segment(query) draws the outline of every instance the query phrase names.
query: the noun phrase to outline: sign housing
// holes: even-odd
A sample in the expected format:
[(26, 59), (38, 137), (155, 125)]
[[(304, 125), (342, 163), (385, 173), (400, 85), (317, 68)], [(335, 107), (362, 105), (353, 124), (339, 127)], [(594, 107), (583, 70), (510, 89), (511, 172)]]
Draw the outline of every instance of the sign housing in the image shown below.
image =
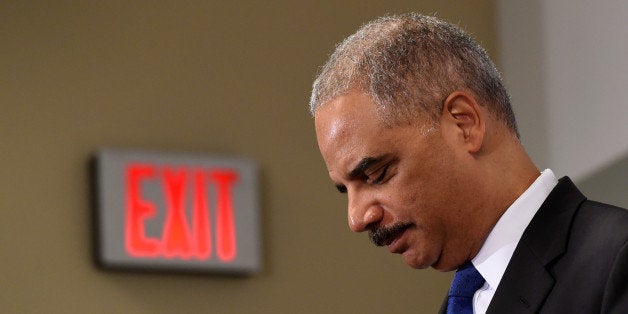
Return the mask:
[(105, 268), (112, 269), (247, 273), (258, 272), (261, 268), (261, 239), (258, 194), (257, 167), (253, 161), (243, 158), (210, 157), (197, 154), (159, 153), (125, 150), (106, 149), (97, 153), (94, 164), (96, 203), (96, 261)]

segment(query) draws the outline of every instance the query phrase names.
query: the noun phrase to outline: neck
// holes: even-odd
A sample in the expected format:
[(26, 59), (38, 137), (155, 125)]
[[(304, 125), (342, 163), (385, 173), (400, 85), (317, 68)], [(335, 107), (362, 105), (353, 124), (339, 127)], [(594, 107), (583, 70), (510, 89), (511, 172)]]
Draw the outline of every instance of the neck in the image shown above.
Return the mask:
[(482, 206), (483, 216), (478, 222), (477, 237), (470, 253), (470, 259), (476, 256), (488, 235), (498, 221), (504, 213), (520, 195), (524, 193), (537, 178), (541, 174), (525, 151), (518, 139), (503, 140), (489, 154), (485, 154), (482, 158), (484, 158), (480, 168), (482, 172), (484, 180), (484, 192), (485, 198)]

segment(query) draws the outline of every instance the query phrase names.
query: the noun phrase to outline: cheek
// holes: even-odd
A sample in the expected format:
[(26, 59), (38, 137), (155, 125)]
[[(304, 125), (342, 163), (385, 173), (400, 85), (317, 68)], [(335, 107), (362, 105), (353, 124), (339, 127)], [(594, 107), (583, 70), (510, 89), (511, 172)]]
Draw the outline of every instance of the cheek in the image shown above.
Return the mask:
[(402, 209), (407, 212), (408, 218), (414, 218), (415, 222), (418, 223), (424, 222), (438, 214), (441, 208), (440, 204), (444, 201), (439, 191), (435, 186), (428, 184), (424, 184), (417, 179), (413, 180), (411, 179), (403, 183), (396, 189), (398, 194), (398, 203), (402, 205)]
[(452, 200), (455, 197), (451, 193), (450, 187), (446, 181), (441, 180), (423, 181), (415, 180), (405, 185), (411, 188), (400, 194), (400, 203), (404, 203), (404, 215), (403, 219), (409, 220), (417, 226), (416, 243), (424, 247), (424, 252), (417, 253), (426, 253), (439, 248), (446, 237), (448, 223), (455, 217), (456, 206)]
[[(391, 204), (395, 204), (395, 208), (404, 213), (400, 219), (410, 219), (417, 224), (439, 224), (443, 226), (445, 221), (449, 220), (464, 200), (461, 196), (460, 189), (464, 188), (462, 179), (456, 176), (461, 172), (452, 151), (441, 145), (435, 145), (433, 151), (408, 156), (406, 164), (400, 165), (398, 174), (387, 189)], [(419, 155), (425, 156), (419, 159)]]

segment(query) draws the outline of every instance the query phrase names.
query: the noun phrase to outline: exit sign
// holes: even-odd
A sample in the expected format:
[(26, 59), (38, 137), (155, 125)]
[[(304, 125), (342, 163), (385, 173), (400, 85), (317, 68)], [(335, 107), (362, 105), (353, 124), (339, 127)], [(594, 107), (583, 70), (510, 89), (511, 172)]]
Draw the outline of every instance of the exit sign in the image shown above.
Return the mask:
[(97, 260), (104, 268), (119, 269), (245, 273), (255, 272), (261, 270), (261, 243), (257, 169), (253, 161), (243, 158), (212, 157), (194, 154), (164, 153), (106, 149), (96, 155), (94, 166), (95, 175)]

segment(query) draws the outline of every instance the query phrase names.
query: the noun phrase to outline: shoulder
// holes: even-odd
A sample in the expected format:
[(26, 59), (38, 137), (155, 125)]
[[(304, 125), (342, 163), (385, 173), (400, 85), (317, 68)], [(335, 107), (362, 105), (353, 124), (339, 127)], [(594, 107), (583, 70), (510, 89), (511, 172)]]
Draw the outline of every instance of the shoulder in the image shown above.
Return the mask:
[[(586, 240), (594, 246), (603, 246), (599, 249), (611, 249), (607, 246), (612, 246), (618, 249), (624, 246), (628, 240), (628, 210), (615, 206), (594, 201), (586, 200), (581, 205), (574, 218), (573, 227), (574, 231), (583, 235)], [(572, 232), (572, 235), (577, 235)]]
[(623, 221), (624, 220), (628, 219), (628, 209), (627, 209), (612, 205), (587, 199), (581, 205), (581, 209), (595, 211), (593, 212), (600, 213), (606, 215), (610, 215), (616, 217), (623, 217)]
[[(567, 276), (558, 276), (564, 278), (582, 272), (587, 275), (582, 275), (590, 285), (594, 282), (602, 284), (621, 268), (620, 274), (628, 269), (628, 264), (618, 265), (617, 261), (626, 259), (628, 255), (628, 210), (618, 207), (589, 200), (585, 200), (579, 207), (573, 218), (564, 254), (552, 267), (556, 274), (562, 274)], [(597, 287), (603, 290), (603, 286)]]
[(595, 247), (603, 243), (607, 245), (599, 249), (609, 249), (608, 245), (618, 248), (624, 245), (628, 239), (628, 210), (623, 208), (588, 199), (579, 190), (568, 177), (562, 177), (548, 197), (544, 206), (538, 211), (543, 213), (539, 223), (544, 229), (557, 230), (553, 228), (562, 228), (562, 232), (550, 231), (557, 235), (565, 235), (569, 242), (575, 241), (583, 245), (590, 244), (589, 249), (595, 250)]
[(628, 307), (628, 210), (618, 207), (593, 201), (584, 201), (574, 222), (574, 228), (580, 226), (580, 232), (587, 235), (586, 240), (581, 246), (589, 248), (591, 259), (597, 262), (588, 262), (599, 269), (588, 268), (589, 272), (599, 271), (598, 276), (604, 280), (604, 286), (599, 288), (603, 293), (601, 308), (601, 313), (623, 313)]
[(544, 309), (549, 313), (563, 312), (566, 307), (572, 312), (599, 312), (602, 308), (604, 313), (612, 312), (607, 310), (625, 306), (627, 297), (626, 288), (628, 281), (626, 277), (628, 273), (628, 211), (622, 208), (593, 201), (584, 200), (574, 214), (563, 253), (548, 265), (547, 269), (555, 280), (554, 288), (548, 297)]

